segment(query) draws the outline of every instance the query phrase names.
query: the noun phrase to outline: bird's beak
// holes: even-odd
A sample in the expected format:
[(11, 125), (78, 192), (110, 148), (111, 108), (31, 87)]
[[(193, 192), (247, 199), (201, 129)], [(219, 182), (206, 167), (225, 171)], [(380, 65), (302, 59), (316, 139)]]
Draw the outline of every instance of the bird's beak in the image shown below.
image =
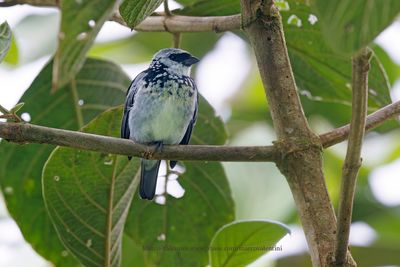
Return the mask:
[(189, 58), (183, 61), (183, 64), (187, 66), (190, 66), (199, 62), (200, 60), (197, 58), (193, 56), (190, 56)]

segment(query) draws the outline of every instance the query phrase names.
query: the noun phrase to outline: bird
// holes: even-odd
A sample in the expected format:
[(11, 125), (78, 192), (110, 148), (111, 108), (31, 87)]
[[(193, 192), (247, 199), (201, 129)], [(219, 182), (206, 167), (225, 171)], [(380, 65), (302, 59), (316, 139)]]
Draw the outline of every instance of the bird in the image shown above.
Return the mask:
[[(136, 76), (131, 83), (127, 91), (121, 127), (121, 138), (133, 140), (136, 143), (148, 145), (153, 145), (158, 149), (162, 149), (162, 145), (172, 145), (176, 144), (185, 145), (189, 143), (197, 117), (198, 105), (198, 92), (197, 87), (194, 81), (190, 76), (191, 67), (200, 60), (188, 52), (184, 50), (176, 48), (166, 48), (160, 50), (154, 55), (148, 68)], [(150, 200), (154, 199), (159, 168), (161, 160), (149, 160), (141, 158), (141, 170), (139, 190), (140, 198)], [(174, 168), (178, 161), (170, 161), (170, 167)]]

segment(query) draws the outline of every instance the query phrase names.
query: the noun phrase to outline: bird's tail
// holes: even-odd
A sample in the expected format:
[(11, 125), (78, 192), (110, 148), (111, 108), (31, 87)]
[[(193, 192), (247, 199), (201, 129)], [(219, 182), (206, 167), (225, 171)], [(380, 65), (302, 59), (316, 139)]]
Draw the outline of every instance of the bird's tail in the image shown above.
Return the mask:
[(161, 160), (146, 160), (142, 159), (141, 162), (141, 169), (140, 190), (140, 196), (142, 199), (146, 199), (151, 200), (154, 198), (157, 181), (158, 173)]

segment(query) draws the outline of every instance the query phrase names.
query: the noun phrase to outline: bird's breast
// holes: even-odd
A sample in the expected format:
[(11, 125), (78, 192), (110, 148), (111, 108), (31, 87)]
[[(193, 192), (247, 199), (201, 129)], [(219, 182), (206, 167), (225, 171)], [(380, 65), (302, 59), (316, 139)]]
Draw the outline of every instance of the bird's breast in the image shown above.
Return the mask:
[(197, 92), (189, 85), (169, 80), (165, 80), (160, 82), (156, 82), (138, 91), (135, 97), (135, 103), (130, 113), (129, 123), (131, 135), (131, 139), (140, 143), (150, 143), (156, 141), (162, 141), (166, 144), (178, 144), (182, 139), (193, 116), (197, 99)]

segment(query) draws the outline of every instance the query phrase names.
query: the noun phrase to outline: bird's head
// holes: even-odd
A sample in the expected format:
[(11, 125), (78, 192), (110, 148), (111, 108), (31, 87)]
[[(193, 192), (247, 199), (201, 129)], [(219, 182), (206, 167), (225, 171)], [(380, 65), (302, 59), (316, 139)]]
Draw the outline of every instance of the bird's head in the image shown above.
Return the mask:
[(190, 70), (191, 66), (199, 61), (199, 59), (193, 56), (188, 52), (184, 50), (173, 48), (166, 48), (168, 49), (163, 49), (157, 52), (154, 56), (152, 60), (151, 66), (156, 67), (161, 64), (165, 66), (168, 71), (175, 73), (179, 75), (189, 75)]

